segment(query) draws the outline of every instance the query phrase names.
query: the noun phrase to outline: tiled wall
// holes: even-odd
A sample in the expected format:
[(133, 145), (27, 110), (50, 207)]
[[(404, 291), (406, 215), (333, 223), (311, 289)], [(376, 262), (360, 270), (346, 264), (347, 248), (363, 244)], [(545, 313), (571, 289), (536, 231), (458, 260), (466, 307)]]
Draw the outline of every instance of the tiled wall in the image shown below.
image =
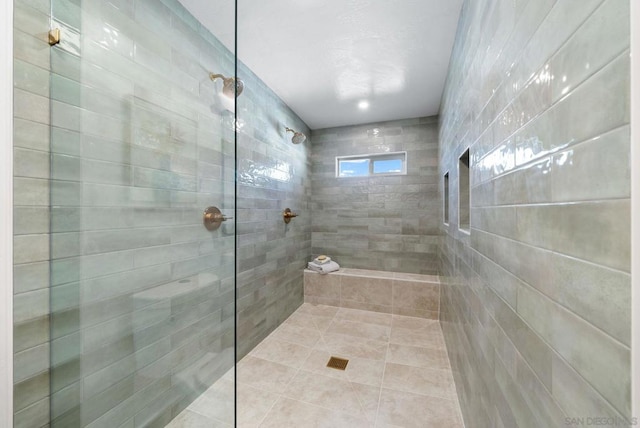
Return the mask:
[[(303, 272), (311, 255), (311, 189), (310, 140), (298, 145), (291, 143), (291, 133), (285, 133), (286, 126), (310, 136), (310, 130), (291, 110), (246, 67), (241, 67), (237, 73), (245, 82), (245, 89), (238, 101), (238, 118), (240, 129), (238, 135), (238, 226), (237, 234), (238, 293), (237, 308), (238, 314), (237, 335), (238, 357), (243, 357), (303, 303)], [(283, 222), (283, 211), (287, 207), (299, 215), (288, 224)]]
[[(234, 225), (238, 234), (238, 341), (240, 357), (303, 302), (303, 264), (310, 254), (310, 218), (306, 214), (310, 176), (307, 145), (292, 146), (283, 129), (289, 125), (308, 133), (308, 129), (269, 89), (241, 65), (239, 72), (247, 85), (238, 105), (238, 217), (213, 233), (202, 227), (202, 209), (216, 204), (228, 215), (234, 215), (234, 121), (206, 74), (210, 71), (233, 75), (233, 56), (174, 0), (84, 1), (80, 12), (75, 1), (55, 0), (53, 11), (63, 28), (63, 44), (50, 50), (45, 38), (49, 24), (50, 2), (16, 1), (15, 61), (16, 169), (15, 427), (49, 426), (49, 390), (51, 377), (53, 426), (142, 426), (151, 423), (164, 424), (233, 363)], [(286, 205), (302, 213), (286, 228), (280, 215)]]
[[(467, 427), (517, 427), (566, 426), (566, 418), (630, 417), (630, 400), (629, 149), (629, 2), (624, 0), (528, 1), (465, 1), (440, 117), (440, 184), (447, 170), (450, 175), (450, 226), (444, 227), (440, 251), (442, 282), (441, 320)], [(471, 236), (457, 230), (458, 157), (470, 146), (471, 158)]]
[(50, 68), (49, 47), (44, 36), (49, 26), (50, 5), (48, 1), (16, 1), (14, 5), (14, 176), (14, 264), (14, 353), (14, 403), (16, 427), (41, 427), (48, 424), (49, 412), (49, 264), (49, 164), (49, 86), (49, 72)]
[[(438, 201), (438, 142), (437, 117), (422, 118), (326, 129), (313, 131), (312, 164), (313, 177), (312, 186), (312, 251), (314, 255), (328, 254), (344, 267), (400, 272), (427, 274), (437, 274), (437, 245), (442, 206)], [(340, 156), (393, 152), (407, 151), (407, 175), (364, 178), (337, 178), (335, 172), (335, 157)]]

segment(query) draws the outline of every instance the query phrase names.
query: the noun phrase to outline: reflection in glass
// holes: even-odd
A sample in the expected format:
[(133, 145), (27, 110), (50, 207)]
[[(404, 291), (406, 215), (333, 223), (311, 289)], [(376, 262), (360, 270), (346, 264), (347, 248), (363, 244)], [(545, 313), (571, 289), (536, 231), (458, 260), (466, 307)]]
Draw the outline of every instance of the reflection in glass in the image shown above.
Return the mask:
[(63, 28), (68, 40), (80, 40), (79, 47), (62, 42), (51, 50), (52, 145), (51, 184), (51, 427), (77, 427), (165, 426), (202, 394), (211, 394), (210, 402), (230, 411), (220, 416), (226, 424), (233, 425), (234, 382), (222, 379), (234, 367), (235, 337), (235, 229), (232, 221), (212, 233), (203, 226), (203, 210), (208, 206), (217, 205), (226, 216), (235, 217), (235, 129), (226, 125), (234, 116), (234, 100), (221, 104), (207, 70), (213, 68), (226, 76), (233, 76), (236, 57), (209, 33), (176, 1), (137, 0), (135, 8), (116, 8), (113, 2), (81, 2), (81, 7), (69, 7), (68, 1), (52, 0), (53, 17)]

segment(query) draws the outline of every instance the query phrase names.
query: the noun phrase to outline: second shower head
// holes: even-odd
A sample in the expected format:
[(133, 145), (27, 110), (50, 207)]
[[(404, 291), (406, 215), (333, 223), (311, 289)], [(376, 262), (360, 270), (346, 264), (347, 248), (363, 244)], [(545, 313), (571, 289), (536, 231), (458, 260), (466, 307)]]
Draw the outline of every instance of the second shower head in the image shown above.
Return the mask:
[(213, 81), (220, 77), (223, 81), (223, 94), (228, 97), (233, 98), (240, 95), (244, 88), (244, 84), (242, 80), (238, 78), (230, 77), (225, 77), (224, 75), (220, 74), (209, 73), (209, 78)]
[(285, 126), (286, 132), (291, 132), (294, 134), (292, 138), (292, 143), (295, 144), (300, 144), (306, 141), (306, 135), (300, 132), (298, 132), (290, 128), (286, 127)]

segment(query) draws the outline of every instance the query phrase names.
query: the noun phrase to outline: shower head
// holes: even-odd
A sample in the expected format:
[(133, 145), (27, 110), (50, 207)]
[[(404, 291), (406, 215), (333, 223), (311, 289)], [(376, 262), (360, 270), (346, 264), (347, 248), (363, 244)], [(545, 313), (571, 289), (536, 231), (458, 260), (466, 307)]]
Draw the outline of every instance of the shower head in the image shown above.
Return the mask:
[(242, 80), (238, 78), (230, 77), (228, 78), (220, 74), (209, 73), (209, 78), (213, 81), (220, 77), (223, 81), (223, 94), (230, 98), (234, 98), (235, 95), (239, 96), (242, 92), (244, 88), (244, 84)]
[(298, 132), (290, 128), (286, 127), (286, 132), (293, 132), (294, 134), (292, 138), (292, 143), (295, 144), (299, 144), (303, 143), (306, 139), (306, 135), (300, 132)]

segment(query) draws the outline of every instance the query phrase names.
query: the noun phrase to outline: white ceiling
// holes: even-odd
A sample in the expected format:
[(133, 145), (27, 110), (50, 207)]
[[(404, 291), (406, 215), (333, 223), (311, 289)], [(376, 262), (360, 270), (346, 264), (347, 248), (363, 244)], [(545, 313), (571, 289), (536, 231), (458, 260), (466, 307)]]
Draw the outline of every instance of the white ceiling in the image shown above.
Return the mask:
[[(433, 115), (438, 114), (462, 1), (458, 0), (238, 0), (238, 57), (275, 92), (313, 129)], [(234, 42), (233, 2), (226, 0), (180, 0), (188, 10), (232, 51)], [(358, 103), (365, 100), (371, 104), (367, 110), (358, 109)]]

